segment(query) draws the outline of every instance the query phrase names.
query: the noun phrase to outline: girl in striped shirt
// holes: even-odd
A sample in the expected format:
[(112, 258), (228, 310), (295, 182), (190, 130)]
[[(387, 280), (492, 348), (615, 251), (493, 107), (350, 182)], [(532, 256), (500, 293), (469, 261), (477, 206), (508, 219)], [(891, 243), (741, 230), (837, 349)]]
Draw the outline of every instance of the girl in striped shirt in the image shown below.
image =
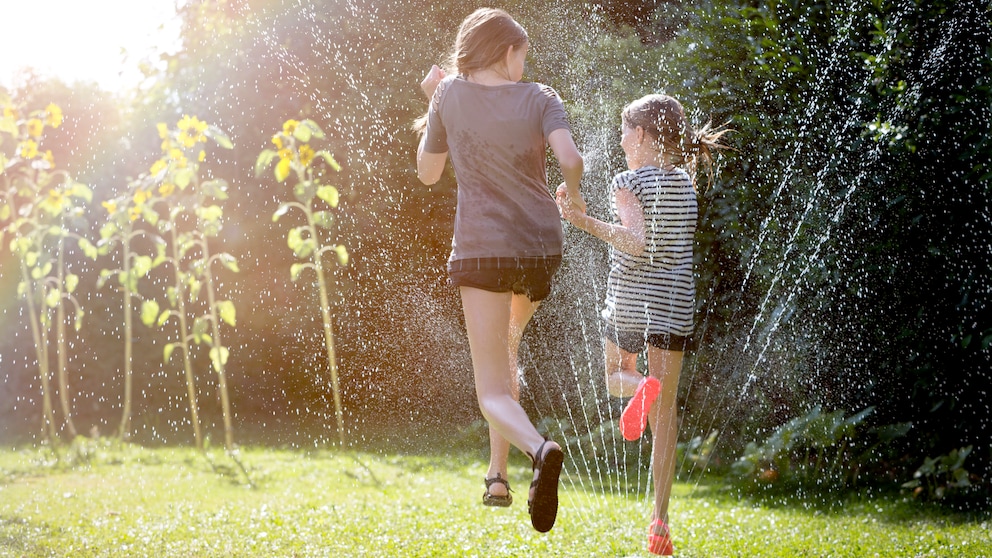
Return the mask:
[[(664, 95), (647, 95), (623, 109), (621, 144), (629, 170), (615, 176), (611, 184), (612, 208), (617, 222), (606, 223), (588, 215), (580, 205), (572, 203), (563, 184), (556, 197), (563, 217), (577, 227), (607, 242), (611, 248), (605, 307), (603, 311), (607, 387), (611, 396), (632, 397), (621, 415), (620, 430), (626, 440), (637, 440), (649, 421), (653, 435), (652, 465), (655, 485), (655, 502), (649, 534), (649, 550), (654, 554), (672, 555), (673, 547), (668, 527), (668, 505), (674, 474), (677, 433), (677, 386), (687, 339), (692, 332), (694, 307), (693, 245), (697, 216), (697, 203), (693, 177), (698, 161), (710, 166), (714, 151), (725, 147), (720, 141), (726, 130), (706, 127), (693, 131), (678, 100)], [(637, 371), (637, 357), (647, 348), (648, 377)]]

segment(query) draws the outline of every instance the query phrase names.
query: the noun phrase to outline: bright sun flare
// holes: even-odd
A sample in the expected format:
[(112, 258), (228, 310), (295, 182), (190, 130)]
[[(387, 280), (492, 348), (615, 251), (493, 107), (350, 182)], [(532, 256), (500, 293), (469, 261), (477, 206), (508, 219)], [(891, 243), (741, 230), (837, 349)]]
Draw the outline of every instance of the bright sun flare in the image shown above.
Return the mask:
[(16, 73), (25, 68), (33, 68), (42, 75), (57, 77), (70, 84), (76, 81), (91, 81), (110, 91), (132, 86), (139, 82), (138, 62), (158, 52), (173, 52), (177, 43), (178, 25), (175, 15), (175, 0), (39, 0), (34, 2), (5, 2), (2, 11), (3, 29), (0, 33), (0, 86), (14, 86)]

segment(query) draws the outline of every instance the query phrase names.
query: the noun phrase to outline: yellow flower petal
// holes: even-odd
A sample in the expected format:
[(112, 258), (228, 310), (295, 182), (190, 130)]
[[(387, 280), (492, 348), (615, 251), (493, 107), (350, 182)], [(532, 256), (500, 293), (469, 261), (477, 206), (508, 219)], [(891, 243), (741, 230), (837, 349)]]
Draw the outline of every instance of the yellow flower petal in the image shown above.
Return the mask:
[(189, 148), (194, 146), (197, 142), (197, 138), (186, 131), (184, 131), (179, 134), (178, 139), (180, 143), (183, 147)]
[(275, 168), (275, 173), (276, 179), (280, 182), (284, 182), (289, 175), (291, 171), (291, 159), (286, 158), (282, 158), (277, 164)]
[(300, 146), (299, 150), (300, 156), (300, 161), (303, 166), (307, 168), (314, 158), (315, 154), (314, 150), (308, 145), (305, 144)]
[(133, 199), (135, 206), (142, 206), (151, 196), (150, 192), (143, 190), (138, 189), (135, 193)]
[(22, 141), (19, 145), (19, 154), (22, 158), (27, 159), (31, 159), (35, 158), (38, 154), (38, 145), (35, 141), (28, 139), (29, 140)]
[(41, 204), (44, 210), (52, 215), (55, 215), (62, 211), (63, 194), (55, 189), (48, 192), (48, 196), (46, 198)]
[(28, 134), (32, 137), (36, 138), (40, 138), (43, 132), (44, 128), (44, 124), (41, 120), (36, 118), (31, 118), (27, 123), (27, 128)]
[(60, 107), (54, 103), (50, 103), (46, 108), (47, 122), (52, 128), (58, 128), (63, 121), (63, 113)]
[(165, 159), (159, 159), (150, 167), (150, 174), (154, 176), (158, 175), (162, 171), (167, 168), (168, 164)]

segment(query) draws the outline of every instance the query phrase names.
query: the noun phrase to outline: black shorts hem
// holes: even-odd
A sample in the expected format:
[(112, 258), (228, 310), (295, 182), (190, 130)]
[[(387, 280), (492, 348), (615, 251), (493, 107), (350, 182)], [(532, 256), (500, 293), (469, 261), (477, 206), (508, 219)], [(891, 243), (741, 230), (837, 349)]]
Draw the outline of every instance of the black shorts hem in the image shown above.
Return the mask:
[(691, 337), (667, 333), (653, 333), (638, 331), (618, 331), (612, 324), (604, 324), (603, 338), (615, 344), (626, 352), (638, 354), (642, 352), (647, 345), (664, 350), (682, 352), (688, 350), (691, 343)]
[(550, 296), (554, 276), (560, 266), (562, 259), (560, 255), (539, 257), (517, 257), (477, 258), (454, 260), (448, 263), (449, 282), (452, 286), (477, 288), (491, 292), (511, 292), (515, 294), (526, 295), (532, 302), (538, 302)]

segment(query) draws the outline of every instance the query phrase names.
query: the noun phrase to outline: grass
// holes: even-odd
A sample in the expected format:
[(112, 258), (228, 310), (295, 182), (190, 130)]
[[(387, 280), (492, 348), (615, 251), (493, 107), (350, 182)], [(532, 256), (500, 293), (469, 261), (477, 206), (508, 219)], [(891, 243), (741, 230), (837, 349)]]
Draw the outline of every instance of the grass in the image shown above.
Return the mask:
[[(559, 519), (551, 533), (539, 534), (530, 527), (525, 505), (529, 466), (516, 460), (511, 468), (516, 500), (511, 508), (487, 508), (480, 505), (485, 465), (478, 451), (443, 455), (398, 455), (329, 450), (302, 451), (243, 447), (238, 457), (248, 475), (220, 450), (206, 455), (188, 448), (145, 448), (102, 441), (76, 445), (56, 464), (50, 452), (34, 449), (0, 449), (0, 557), (69, 556), (158, 557), (295, 556), (306, 557), (563, 556), (602, 557), (646, 556), (645, 535), (650, 507), (646, 494), (598, 487), (571, 472), (563, 478)], [(672, 522), (677, 555), (687, 557), (913, 557), (917, 556), (992, 557), (992, 521), (987, 513), (966, 515), (925, 508), (897, 497), (853, 497), (812, 505), (804, 501), (742, 497), (719, 480), (677, 484), (672, 502)]]

